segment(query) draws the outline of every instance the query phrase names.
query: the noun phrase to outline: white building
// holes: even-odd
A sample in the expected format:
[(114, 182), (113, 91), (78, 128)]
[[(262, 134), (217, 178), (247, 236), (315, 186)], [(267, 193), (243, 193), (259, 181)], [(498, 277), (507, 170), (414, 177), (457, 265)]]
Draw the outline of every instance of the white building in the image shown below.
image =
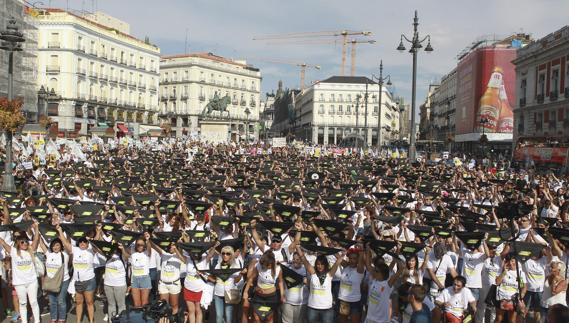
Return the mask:
[[(160, 59), (160, 111), (163, 118), (170, 123), (178, 136), (184, 133), (201, 135), (203, 139), (214, 141), (241, 140), (249, 134), (249, 139), (258, 138), (258, 129), (256, 125), (259, 119), (261, 75), (260, 70), (249, 65), (244, 61), (232, 60), (209, 53), (194, 53), (182, 55), (165, 56)], [(214, 98), (227, 100), (226, 112), (213, 111), (209, 114), (206, 106)]]
[[(43, 10), (33, 18), (33, 24), (38, 28), (38, 72), (37, 87), (43, 86), (59, 95), (61, 99), (58, 105), (48, 107), (48, 115), (57, 122), (60, 135), (84, 135), (94, 126), (116, 125), (116, 130), (126, 133), (129, 127), (136, 134), (145, 130), (139, 126), (157, 124), (159, 73), (159, 48), (121, 31), (129, 31), (128, 24), (103, 14), (92, 16), (96, 21), (59, 9)], [(104, 25), (105, 21), (109, 22), (110, 26)]]
[[(316, 144), (340, 144), (343, 138), (355, 134), (361, 136), (370, 145), (377, 145), (377, 139), (379, 100), (379, 84), (366, 77), (340, 76), (334, 76), (325, 80), (316, 82), (296, 97), (294, 109), (294, 131), (296, 139), (304, 139)], [(386, 145), (395, 140), (399, 140), (399, 107), (385, 85), (382, 89), (381, 120), (381, 144)]]

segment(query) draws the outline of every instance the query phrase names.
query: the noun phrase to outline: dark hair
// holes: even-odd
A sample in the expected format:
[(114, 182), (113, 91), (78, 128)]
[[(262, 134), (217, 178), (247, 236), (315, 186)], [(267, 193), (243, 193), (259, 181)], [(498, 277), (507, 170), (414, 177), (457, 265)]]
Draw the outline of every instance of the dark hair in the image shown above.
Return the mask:
[(79, 246), (81, 242), (82, 244), (83, 242), (88, 243), (88, 241), (86, 237), (81, 237), (77, 240), (76, 245)]
[(464, 288), (466, 284), (466, 278), (460, 275), (459, 275), (455, 277), (453, 281), (460, 281), (462, 284)]
[(388, 265), (384, 263), (382, 263), (374, 269), (382, 275), (383, 279), (385, 279), (389, 278), (389, 276), (390, 270)]
[(547, 319), (548, 319), (548, 323), (564, 323), (568, 321), (569, 321), (569, 309), (568, 307), (561, 304), (556, 304), (549, 307), (549, 309)]
[(53, 251), (53, 246), (58, 243), (59, 243), (62, 250), (63, 252), (63, 245), (62, 241), (58, 238), (53, 239), (50, 243), (49, 248), (52, 253)]
[(427, 294), (426, 288), (421, 285), (414, 285), (410, 288), (409, 293), (409, 295), (412, 295), (416, 301), (420, 302), (424, 302), (423, 301), (426, 296), (426, 292)]
[(276, 274), (276, 262), (274, 252), (270, 249), (263, 253), (259, 260), (260, 265), (266, 269), (268, 265), (272, 265), (272, 274), (274, 278)]
[(319, 262), (323, 264), (325, 268), (324, 271), (324, 272), (328, 272), (330, 268), (328, 260), (326, 256), (322, 255), (318, 255), (315, 262), (315, 266), (316, 268), (316, 263)]
[(433, 250), (434, 254), (436, 259), (441, 259), (446, 253), (447, 252), (445, 243), (439, 242), (438, 242), (434, 245)]

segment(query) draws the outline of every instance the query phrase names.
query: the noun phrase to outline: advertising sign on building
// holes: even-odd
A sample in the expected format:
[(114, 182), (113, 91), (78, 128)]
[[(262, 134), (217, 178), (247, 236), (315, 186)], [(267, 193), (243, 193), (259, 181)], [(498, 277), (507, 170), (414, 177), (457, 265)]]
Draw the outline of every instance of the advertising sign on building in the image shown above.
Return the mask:
[(457, 89), (456, 134), (460, 135), (472, 133), (492, 133), (511, 134), (513, 130), (513, 114), (512, 107), (516, 99), (515, 92), (515, 69), (512, 60), (516, 58), (516, 48), (483, 48), (473, 51), (460, 61), (457, 68)]
[(285, 147), (286, 145), (286, 137), (274, 137), (276, 138), (272, 138), (272, 146), (275, 148), (281, 147)]

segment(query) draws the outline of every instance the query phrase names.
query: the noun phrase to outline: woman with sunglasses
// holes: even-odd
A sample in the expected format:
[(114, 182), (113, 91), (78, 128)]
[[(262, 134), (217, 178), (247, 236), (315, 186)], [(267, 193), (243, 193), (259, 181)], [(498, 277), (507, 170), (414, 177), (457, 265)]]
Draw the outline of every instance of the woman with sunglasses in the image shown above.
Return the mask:
[(75, 293), (76, 311), (77, 317), (75, 322), (80, 323), (82, 320), (83, 310), (84, 304), (86, 304), (88, 317), (90, 323), (94, 323), (94, 293), (96, 286), (95, 274), (93, 265), (95, 257), (95, 255), (86, 237), (79, 238), (76, 243), (76, 246), (72, 246), (68, 238), (65, 237), (61, 227), (57, 224), (56, 229), (59, 233), (59, 236), (63, 243), (65, 250), (72, 256), (73, 274), (73, 279), (75, 282)]
[(347, 262), (341, 271), (341, 280), (338, 298), (340, 301), (339, 314), (340, 312), (340, 322), (343, 323), (351, 322), (356, 323), (360, 321), (363, 305), (361, 302), (361, 292), (360, 288), (364, 275), (365, 268), (364, 257), (364, 253), (359, 249), (355, 248), (349, 250), (347, 254), (348, 261)]
[(123, 245), (119, 243), (113, 254), (105, 261), (105, 269), (103, 278), (104, 282), (104, 290), (107, 301), (107, 312), (108, 317), (112, 318), (117, 315), (120, 315), (126, 308), (127, 283), (126, 278), (127, 274), (126, 269), (126, 262), (129, 258), (130, 255), (127, 250)]
[(0, 244), (6, 252), (10, 254), (11, 260), (12, 282), (18, 297), (20, 315), (22, 322), (28, 322), (27, 311), (29, 297), (29, 304), (32, 310), (32, 314), (36, 323), (40, 323), (40, 313), (37, 294), (38, 290), (38, 283), (34, 260), (39, 241), (39, 236), (38, 225), (34, 221), (33, 226), (35, 233), (31, 245), (25, 233), (17, 238), (14, 246), (9, 245), (2, 239), (0, 239)]
[[(214, 292), (214, 297), (216, 317), (216, 323), (233, 323), (233, 316), (236, 305), (227, 303), (225, 300), (225, 292), (230, 289), (241, 280), (242, 277), (240, 271), (232, 275), (225, 281), (218, 277), (214, 277), (215, 281)], [(235, 253), (233, 247), (229, 246), (224, 246), (221, 250), (221, 259), (213, 269), (225, 269), (242, 268), (235, 259)]]
[[(249, 302), (249, 290), (253, 285), (256, 280), (256, 285), (254, 289), (254, 294), (251, 302), (258, 306), (267, 306), (271, 308), (271, 313), (263, 320), (268, 323), (272, 323), (274, 314), (276, 307), (279, 303), (284, 303), (285, 299), (285, 290), (284, 290), (282, 274), (280, 266), (276, 262), (275, 256), (272, 250), (267, 250), (261, 257), (248, 277), (247, 283), (243, 296), (244, 302)], [(253, 311), (254, 315), (254, 322), (261, 322), (261, 317), (257, 311)], [(280, 300), (277, 298), (280, 293)], [(279, 293), (276, 292), (278, 288)]]
[(134, 252), (130, 253), (129, 261), (132, 270), (131, 273), (131, 289), (134, 306), (136, 308), (141, 308), (149, 303), (149, 296), (152, 285), (149, 273), (151, 250), (150, 233), (146, 232), (144, 234), (144, 238), (137, 238), (134, 245)]
[(167, 247), (167, 252), (151, 241), (151, 246), (161, 254), (161, 266), (160, 277), (158, 285), (158, 291), (160, 299), (169, 303), (172, 308), (172, 315), (177, 318), (179, 305), (179, 295), (181, 291), (181, 284), (180, 280), (181, 268), (186, 261), (186, 257), (182, 255), (174, 243), (170, 243)]

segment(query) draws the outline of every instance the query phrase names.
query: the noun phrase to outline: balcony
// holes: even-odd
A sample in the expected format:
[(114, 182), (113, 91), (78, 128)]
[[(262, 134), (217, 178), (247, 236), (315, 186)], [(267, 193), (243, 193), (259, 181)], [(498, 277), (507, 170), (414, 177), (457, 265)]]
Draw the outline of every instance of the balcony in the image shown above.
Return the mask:
[(98, 97), (93, 95), (90, 95), (89, 97), (89, 101), (97, 102), (98, 101)]
[(538, 94), (540, 95), (537, 95), (536, 99), (538, 104), (542, 104), (544, 101), (544, 95), (542, 94)]
[(246, 101), (245, 100), (241, 100), (240, 103), (241, 106), (246, 106)]
[(203, 78), (198, 81), (201, 83), (206, 83), (206, 80)]
[(117, 60), (117, 57), (112, 57), (111, 56), (110, 61), (117, 62), (118, 58)]
[(188, 95), (186, 94), (182, 94), (184, 95), (181, 95), (180, 99), (183, 101), (187, 101), (188, 99)]
[(85, 53), (85, 46), (79, 46), (77, 49), (77, 51), (84, 53)]
[(175, 101), (177, 98), (178, 97), (174, 94), (170, 94), (172, 95), (169, 95), (169, 100)]
[(168, 97), (164, 95), (163, 94), (160, 98), (161, 101), (167, 101), (168, 99)]
[(146, 84), (140, 83), (138, 83), (138, 86), (137, 86), (139, 90), (144, 90), (142, 91), (146, 90)]
[(238, 101), (237, 100), (233, 100), (232, 103), (232, 105), (238, 105)]
[(150, 91), (156, 92), (157, 90), (156, 86), (152, 85), (150, 86), (149, 87)]
[(550, 93), (549, 100), (552, 101), (556, 101), (558, 98), (558, 91), (551, 91)]
[(84, 77), (85, 75), (86, 77), (86, 70), (84, 69), (77, 69), (77, 74)]
[(250, 107), (255, 107), (256, 105), (255, 101), (251, 101), (250, 103)]
[(526, 98), (520, 98), (519, 102), (519, 106), (521, 107), (525, 107), (526, 105)]
[(49, 73), (59, 73), (60, 71), (60, 66), (58, 65), (47, 65), (46, 68), (46, 72)]
[(104, 81), (107, 81), (108, 80), (108, 76), (105, 74), (100, 74), (99, 78)]
[(90, 71), (89, 77), (92, 78), (98, 78), (98, 76), (97, 72), (93, 71), (91, 73)]
[(86, 98), (86, 94), (84, 93), (78, 93), (77, 96), (78, 100), (85, 100)]
[(125, 59), (121, 59), (120, 62), (120, 64), (127, 65), (127, 63)]
[(109, 77), (109, 82), (112, 83), (116, 83), (118, 82), (118, 78), (114, 76), (110, 76), (112, 77)]
[(94, 50), (92, 50), (88, 53), (92, 56), (98, 57), (97, 56), (97, 52)]
[(60, 43), (61, 42), (56, 41), (58, 42), (48, 42), (48, 48), (55, 48), (53, 49), (61, 48)]

